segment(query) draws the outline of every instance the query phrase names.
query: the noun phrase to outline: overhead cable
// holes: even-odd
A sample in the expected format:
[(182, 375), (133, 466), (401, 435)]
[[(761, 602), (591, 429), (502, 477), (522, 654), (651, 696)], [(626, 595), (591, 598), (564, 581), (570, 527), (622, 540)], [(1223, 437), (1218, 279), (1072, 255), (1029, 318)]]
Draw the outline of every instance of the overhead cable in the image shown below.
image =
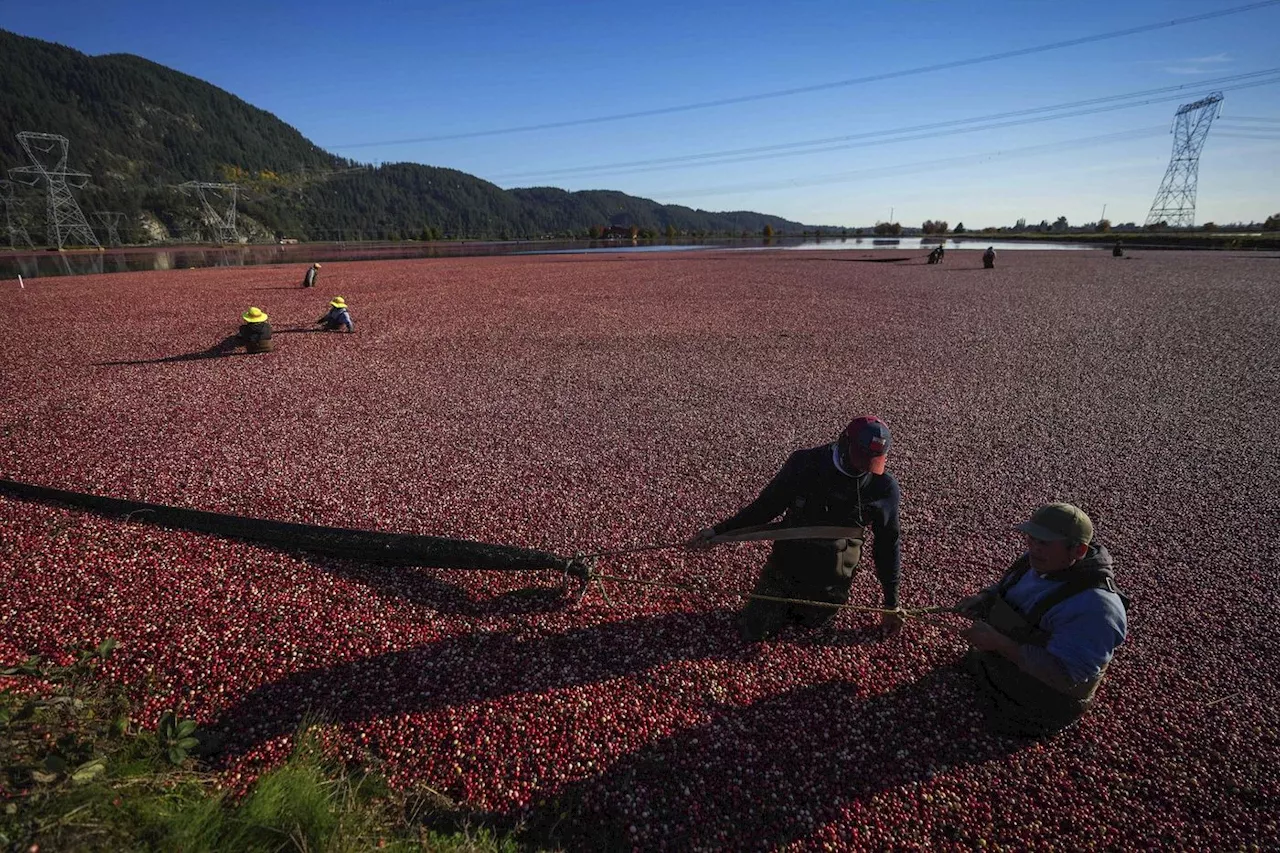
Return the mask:
[(953, 166), (970, 165), (1003, 158), (1030, 156), (1113, 142), (1164, 135), (1168, 132), (1166, 124), (1094, 136), (1024, 147), (1004, 149), (948, 158), (895, 165), (795, 179), (694, 189), (670, 189), (654, 191), (649, 196), (683, 199), (705, 196), (715, 196), (827, 185), (888, 176), (898, 176), (909, 173)]
[(719, 165), (790, 156), (801, 156), (863, 146), (903, 142), (989, 130), (1124, 109), (1184, 98), (1189, 88), (1200, 89), (1207, 86), (1220, 90), (1232, 90), (1280, 82), (1280, 67), (1197, 83), (1194, 87), (1184, 84), (1049, 106), (1028, 108), (976, 117), (796, 142), (652, 159), (489, 176), (489, 181), (502, 182), (532, 178), (560, 177), (603, 173), (621, 175), (695, 166)]
[(818, 84), (660, 108), (584, 118), (484, 130), (389, 140), (357, 142), (331, 146), (334, 150), (340, 150), (457, 140), (556, 129), (672, 114), (779, 98), (883, 81), (994, 62), (1148, 32), (1256, 10), (1280, 4), (1280, 0), (1262, 0), (1248, 4), (1114, 31), (964, 59)]

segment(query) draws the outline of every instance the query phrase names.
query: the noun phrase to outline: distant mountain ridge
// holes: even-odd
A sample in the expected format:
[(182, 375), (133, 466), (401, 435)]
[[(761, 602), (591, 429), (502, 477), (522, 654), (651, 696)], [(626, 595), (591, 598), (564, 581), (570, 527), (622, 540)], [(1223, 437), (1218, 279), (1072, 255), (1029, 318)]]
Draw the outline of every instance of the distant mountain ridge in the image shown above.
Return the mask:
[[(0, 171), (31, 164), (14, 134), (24, 130), (60, 134), (72, 140), (67, 168), (90, 173), (92, 182), (76, 195), (85, 212), (116, 210), (126, 213), (122, 236), (128, 242), (144, 241), (138, 224), (151, 216), (163, 223), (171, 239), (209, 235), (198, 201), (175, 190), (173, 185), (192, 180), (235, 183), (244, 188), (237, 205), (247, 231), (260, 240), (281, 233), (304, 240), (419, 237), (524, 238), (547, 236), (587, 236), (589, 229), (614, 226), (662, 236), (670, 229), (682, 235), (760, 234), (767, 224), (778, 233), (799, 233), (814, 226), (750, 211), (712, 212), (671, 205), (607, 190), (570, 192), (549, 186), (508, 190), (458, 170), (410, 163), (384, 164), (375, 168), (329, 154), (278, 118), (206, 82), (128, 53), (92, 57), (67, 47), (0, 30), (0, 77), (6, 93), (0, 100)], [(41, 242), (44, 235), (44, 188), (15, 187), (31, 239)]]

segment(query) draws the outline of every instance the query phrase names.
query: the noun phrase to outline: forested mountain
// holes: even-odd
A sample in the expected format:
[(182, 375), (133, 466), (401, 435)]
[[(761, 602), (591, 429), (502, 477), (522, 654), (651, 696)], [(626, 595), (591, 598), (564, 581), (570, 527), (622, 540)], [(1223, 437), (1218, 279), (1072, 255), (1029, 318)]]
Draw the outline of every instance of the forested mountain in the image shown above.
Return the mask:
[[(469, 174), (450, 169), (407, 163), (367, 166), (326, 153), (279, 119), (208, 83), (130, 54), (89, 56), (69, 48), (0, 30), (0, 170), (32, 164), (15, 135), (22, 130), (58, 134), (72, 140), (67, 168), (91, 174), (91, 182), (76, 194), (84, 211), (124, 211), (123, 238), (135, 242), (165, 237), (140, 228), (149, 215), (163, 223), (170, 239), (191, 239), (211, 234), (195, 196), (174, 189), (184, 181), (232, 182), (240, 186), (238, 212), (261, 227), (245, 226), (261, 240), (277, 233), (306, 240), (442, 237), (495, 238), (586, 235), (589, 229), (614, 226), (662, 234), (669, 229), (692, 235), (760, 233), (767, 223), (778, 233), (804, 231), (800, 223), (752, 212), (717, 213), (674, 206), (610, 191), (568, 192), (552, 187), (506, 190)], [(15, 198), (31, 237), (39, 243), (44, 235), (44, 188), (14, 184)]]

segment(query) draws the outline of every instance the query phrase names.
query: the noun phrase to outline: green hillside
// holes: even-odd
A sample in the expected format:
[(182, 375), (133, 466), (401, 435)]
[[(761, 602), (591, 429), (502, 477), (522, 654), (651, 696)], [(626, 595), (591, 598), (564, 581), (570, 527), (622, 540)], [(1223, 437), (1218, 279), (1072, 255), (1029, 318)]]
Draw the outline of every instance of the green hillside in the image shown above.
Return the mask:
[[(780, 233), (806, 230), (803, 224), (747, 211), (717, 213), (674, 206), (610, 191), (569, 192), (550, 187), (507, 190), (458, 170), (408, 163), (385, 164), (375, 168), (329, 154), (272, 115), (206, 82), (132, 55), (89, 56), (69, 48), (0, 30), (0, 75), (6, 95), (0, 99), (0, 169), (31, 165), (16, 136), (20, 130), (58, 134), (72, 140), (67, 168), (91, 174), (91, 182), (76, 195), (85, 212), (113, 210), (127, 214), (120, 234), (127, 242), (208, 238), (212, 233), (196, 199), (173, 188), (187, 180), (237, 183), (242, 234), (265, 240), (278, 233), (302, 239), (497, 238), (588, 235), (588, 229), (615, 226), (662, 234), (670, 228), (685, 235), (760, 233), (767, 223)], [(15, 185), (26, 228), (37, 244), (45, 237), (43, 189)], [(141, 224), (152, 217), (165, 228), (146, 232)]]

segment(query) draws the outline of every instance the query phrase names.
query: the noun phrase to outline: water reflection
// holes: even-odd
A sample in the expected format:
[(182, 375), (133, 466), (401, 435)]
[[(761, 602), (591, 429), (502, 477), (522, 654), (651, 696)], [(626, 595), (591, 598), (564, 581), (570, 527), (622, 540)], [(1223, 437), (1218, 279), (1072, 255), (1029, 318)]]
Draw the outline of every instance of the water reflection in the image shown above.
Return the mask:
[(1044, 250), (1095, 250), (1103, 247), (1099, 245), (1058, 243), (1033, 241), (1013, 241), (985, 240), (981, 238), (956, 240), (951, 238), (907, 237), (895, 238), (873, 236), (853, 238), (853, 243), (848, 243), (845, 238), (823, 240), (785, 247), (796, 250), (833, 250), (848, 249), (871, 250), (922, 250), (941, 245), (947, 250), (973, 250), (984, 251), (989, 246), (1001, 251)]
[[(799, 250), (917, 250), (943, 242), (942, 238), (889, 238), (866, 236), (834, 236), (821, 238), (765, 237), (723, 239), (642, 241), (620, 240), (570, 241), (541, 240), (535, 241), (420, 243), (338, 243), (303, 245), (253, 245), (229, 247), (191, 246), (55, 252), (43, 251), (0, 253), (0, 278), (99, 274), (109, 270), (113, 272), (186, 269), (198, 267), (234, 267), (271, 264), (308, 264), (314, 262), (418, 258), (543, 254), (576, 254), (596, 252), (644, 253), (720, 249), (753, 250), (772, 248)], [(1087, 250), (1096, 247), (1038, 242), (1011, 242), (945, 239), (947, 249), (982, 250), (993, 244), (997, 250)]]

